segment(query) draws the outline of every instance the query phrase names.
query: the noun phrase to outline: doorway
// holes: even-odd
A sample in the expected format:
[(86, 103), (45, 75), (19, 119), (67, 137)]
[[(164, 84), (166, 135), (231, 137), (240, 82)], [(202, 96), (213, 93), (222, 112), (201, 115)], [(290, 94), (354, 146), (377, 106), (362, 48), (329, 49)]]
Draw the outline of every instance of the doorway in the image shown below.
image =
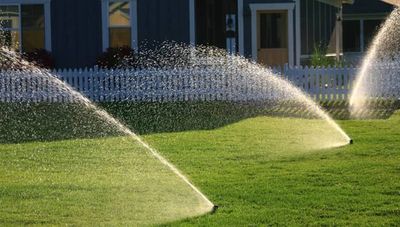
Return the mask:
[(257, 11), (257, 60), (260, 64), (270, 66), (282, 66), (289, 62), (288, 33), (288, 10), (272, 10), (270, 11)]

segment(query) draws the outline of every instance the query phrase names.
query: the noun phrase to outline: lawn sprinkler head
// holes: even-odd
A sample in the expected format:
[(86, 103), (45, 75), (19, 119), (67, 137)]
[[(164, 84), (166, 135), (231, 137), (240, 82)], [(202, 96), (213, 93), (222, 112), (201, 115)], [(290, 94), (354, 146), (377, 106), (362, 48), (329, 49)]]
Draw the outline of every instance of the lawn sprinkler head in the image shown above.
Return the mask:
[(349, 143), (351, 146), (354, 142), (353, 139), (350, 139)]
[(214, 205), (211, 211), (211, 214), (217, 213), (215, 212), (217, 211), (219, 207), (216, 205)]

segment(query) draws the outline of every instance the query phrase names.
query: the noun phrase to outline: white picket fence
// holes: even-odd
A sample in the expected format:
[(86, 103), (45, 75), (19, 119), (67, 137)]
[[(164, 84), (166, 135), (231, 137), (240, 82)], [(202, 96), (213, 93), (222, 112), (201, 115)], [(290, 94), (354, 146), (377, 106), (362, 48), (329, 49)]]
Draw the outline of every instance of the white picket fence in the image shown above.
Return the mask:
[(291, 68), (285, 67), (281, 72), (285, 79), (289, 81), (294, 85), (301, 89), (317, 101), (324, 101), (347, 100), (349, 95), (358, 70), (358, 68), (350, 67), (337, 68), (335, 67), (295, 67)]
[[(178, 101), (253, 101), (284, 98), (288, 96), (285, 87), (277, 87), (266, 79), (254, 78), (248, 75), (241, 75), (233, 70), (229, 73), (206, 68), (199, 69), (167, 69), (117, 70), (94, 69), (74, 70), (60, 70), (51, 72), (51, 75), (56, 77), (65, 82), (94, 102), (119, 101), (155, 101), (159, 102)], [(284, 78), (307, 93), (313, 98), (319, 101), (324, 100), (346, 100), (348, 96), (357, 68), (334, 68), (284, 67), (283, 69), (277, 68), (271, 69), (278, 74), (266, 76), (276, 76)], [(57, 102), (74, 101), (65, 89), (56, 82), (51, 81), (47, 78), (32, 72), (2, 71), (0, 75), (0, 102), (30, 101), (35, 102)]]

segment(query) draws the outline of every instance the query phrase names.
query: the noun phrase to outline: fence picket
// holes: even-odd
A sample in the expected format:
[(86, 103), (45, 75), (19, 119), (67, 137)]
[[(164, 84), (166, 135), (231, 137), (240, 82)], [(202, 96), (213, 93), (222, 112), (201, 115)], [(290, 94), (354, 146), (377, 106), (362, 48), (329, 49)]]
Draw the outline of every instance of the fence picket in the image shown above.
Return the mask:
[[(249, 76), (245, 70), (228, 68), (221, 70), (213, 66), (203, 68), (183, 69), (139, 69), (111, 70), (95, 68), (85, 69), (53, 70), (49, 76), (53, 75), (63, 81), (95, 102), (110, 101), (144, 101), (159, 102), (182, 101), (248, 101), (272, 99), (277, 99), (281, 97), (286, 97), (284, 89), (277, 87), (266, 78), (276, 76), (290, 81), (318, 101), (347, 100), (357, 71), (356, 67), (324, 67), (326, 68), (302, 66), (290, 67), (286, 65), (282, 68), (278, 66), (270, 69), (266, 73), (260, 72), (260, 75)], [(21, 101), (44, 102), (73, 102), (73, 97), (46, 76), (37, 75), (33, 72), (22, 72), (10, 70), (0, 72), (0, 102), (17, 102)], [(373, 95), (377, 97), (394, 98), (400, 98), (400, 89), (395, 86), (400, 83), (398, 76), (378, 74), (367, 83), (378, 84), (391, 84), (390, 88), (378, 90)], [(376, 68), (377, 72), (387, 68)]]

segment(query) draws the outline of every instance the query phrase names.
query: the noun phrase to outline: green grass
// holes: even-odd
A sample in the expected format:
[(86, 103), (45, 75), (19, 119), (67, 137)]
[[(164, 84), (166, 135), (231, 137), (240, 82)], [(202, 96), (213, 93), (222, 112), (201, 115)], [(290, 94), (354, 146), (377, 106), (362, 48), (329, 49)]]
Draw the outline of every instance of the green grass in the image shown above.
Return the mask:
[(283, 133), (275, 134), (276, 128), (270, 126), (277, 122), (283, 127), (293, 124), (285, 121), (293, 121), (260, 117), (248, 120), (216, 130), (211, 131), (153, 135), (145, 137), (190, 176), (220, 209), (215, 214), (174, 224), (187, 225), (224, 225), (228, 226), (241, 225), (365, 225), (373, 226), (400, 224), (400, 142), (400, 115), (396, 116), (388, 120), (344, 121), (340, 123), (355, 141), (354, 145), (340, 148), (310, 151), (303, 147), (289, 146), (292, 141), (293, 128), (286, 128), (288, 134)]
[(28, 143), (17, 145), (0, 145), (0, 225), (29, 225), (34, 224), (57, 225), (91, 225), (95, 224), (132, 226), (133, 225), (166, 222), (203, 214), (207, 208), (200, 197), (196, 194), (172, 172), (147, 152), (130, 138), (104, 138), (102, 139), (85, 139), (66, 141), (39, 143)]
[[(330, 133), (320, 121), (273, 117), (247, 106), (238, 108), (227, 103), (214, 106), (200, 104), (182, 108), (170, 107), (169, 111), (158, 110), (152, 105), (131, 112), (127, 106), (107, 108), (115, 115), (143, 134), (145, 139), (180, 169), (220, 208), (216, 214), (202, 216), (168, 224), (173, 225), (232, 226), (259, 225), (399, 225), (400, 219), (400, 114), (394, 115), (389, 120), (344, 121), (339, 122), (355, 141), (354, 145), (337, 148), (321, 149), (326, 143), (322, 140), (331, 140)], [(62, 140), (67, 138), (62, 137), (21, 144), (0, 144), (0, 225), (43, 224), (70, 224), (83, 225), (95, 222), (110, 225), (130, 225), (139, 217), (149, 220), (148, 213), (140, 213), (134, 202), (142, 199), (143, 204), (156, 204), (163, 194), (163, 189), (156, 193), (159, 197), (146, 196), (146, 190), (160, 188), (158, 180), (137, 183), (137, 173), (145, 169), (149, 172), (160, 172), (148, 167), (160, 165), (142, 162), (134, 164), (138, 159), (135, 145), (121, 142), (121, 138)], [(145, 184), (147, 189), (135, 191), (135, 186)], [(133, 199), (132, 195), (144, 195)], [(168, 175), (168, 171), (161, 171)], [(169, 193), (175, 189), (171, 187)]]

